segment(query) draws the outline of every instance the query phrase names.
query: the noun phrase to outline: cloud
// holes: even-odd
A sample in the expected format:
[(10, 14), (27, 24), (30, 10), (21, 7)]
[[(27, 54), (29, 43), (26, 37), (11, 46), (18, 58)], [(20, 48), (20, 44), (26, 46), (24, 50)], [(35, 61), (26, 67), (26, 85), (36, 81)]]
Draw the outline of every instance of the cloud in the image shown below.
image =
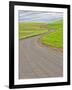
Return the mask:
[(27, 11), (19, 10), (19, 22), (51, 22), (55, 20), (58, 20), (63, 18), (63, 13), (57, 12), (52, 12), (38, 11)]

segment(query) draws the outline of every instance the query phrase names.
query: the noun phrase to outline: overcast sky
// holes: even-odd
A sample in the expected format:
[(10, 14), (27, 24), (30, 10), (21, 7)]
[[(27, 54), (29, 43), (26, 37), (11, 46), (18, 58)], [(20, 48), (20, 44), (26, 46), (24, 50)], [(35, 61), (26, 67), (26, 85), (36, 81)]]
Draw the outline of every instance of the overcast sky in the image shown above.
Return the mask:
[(19, 10), (19, 14), (18, 12), (19, 16), (19, 22), (49, 22), (47, 23), (51, 22), (63, 19), (63, 13), (57, 12), (52, 12), (38, 11), (29, 11)]

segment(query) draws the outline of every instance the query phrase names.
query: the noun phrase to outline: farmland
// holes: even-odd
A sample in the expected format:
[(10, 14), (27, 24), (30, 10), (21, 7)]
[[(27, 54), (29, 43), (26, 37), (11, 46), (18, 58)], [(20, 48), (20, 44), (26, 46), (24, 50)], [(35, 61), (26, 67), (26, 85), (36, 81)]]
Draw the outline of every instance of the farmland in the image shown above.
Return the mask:
[[(19, 23), (19, 38), (20, 40), (23, 39), (27, 38), (32, 37), (43, 34), (43, 33), (47, 33), (44, 35), (42, 35), (41, 39), (40, 37), (40, 42), (45, 45), (54, 46), (52, 47), (62, 48), (63, 46), (63, 22), (61, 19), (60, 21), (56, 21), (52, 23), (47, 24), (49, 23), (36, 23), (38, 22), (25, 23), (23, 22)], [(49, 31), (53, 30), (52, 31), (54, 32), (49, 33)]]
[(48, 32), (48, 28), (47, 27), (48, 25), (44, 23), (19, 23), (19, 39), (23, 39), (31, 37), (42, 34)]

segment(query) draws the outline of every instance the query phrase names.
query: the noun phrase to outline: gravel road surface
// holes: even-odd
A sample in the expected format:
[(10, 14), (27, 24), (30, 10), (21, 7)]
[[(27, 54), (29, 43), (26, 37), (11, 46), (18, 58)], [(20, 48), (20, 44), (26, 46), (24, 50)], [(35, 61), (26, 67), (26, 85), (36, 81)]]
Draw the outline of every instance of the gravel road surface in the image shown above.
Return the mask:
[(37, 78), (41, 78), (56, 77), (62, 77), (63, 75), (63, 54), (60, 50), (49, 47), (42, 45), (39, 41), (38, 43), (38, 38), (39, 40), (40, 36), (37, 36), (33, 37), (25, 39), (19, 41), (19, 79), (26, 79)]

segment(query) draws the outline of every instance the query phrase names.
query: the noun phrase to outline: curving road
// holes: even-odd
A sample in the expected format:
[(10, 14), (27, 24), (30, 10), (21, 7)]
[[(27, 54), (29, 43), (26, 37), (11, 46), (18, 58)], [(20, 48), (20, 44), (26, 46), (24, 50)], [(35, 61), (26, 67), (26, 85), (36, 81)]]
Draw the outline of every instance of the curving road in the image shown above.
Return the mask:
[(20, 40), (19, 45), (19, 78), (22, 79), (36, 78), (40, 78), (55, 77), (62, 77), (63, 75), (63, 54), (60, 50), (56, 49), (56, 50), (52, 48), (44, 46), (39, 42), (38, 41), (39, 37), (40, 39), (40, 34), (39, 36), (37, 36), (25, 39), (24, 40)]

